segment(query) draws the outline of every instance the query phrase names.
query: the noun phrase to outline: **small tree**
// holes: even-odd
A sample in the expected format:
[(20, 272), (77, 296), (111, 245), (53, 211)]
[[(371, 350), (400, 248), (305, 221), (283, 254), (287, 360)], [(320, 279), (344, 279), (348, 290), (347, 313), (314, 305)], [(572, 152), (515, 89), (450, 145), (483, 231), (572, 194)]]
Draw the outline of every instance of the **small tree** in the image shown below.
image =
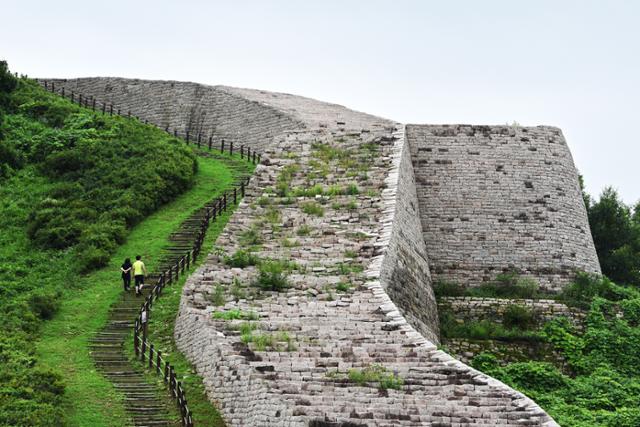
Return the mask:
[(597, 202), (592, 203), (588, 210), (590, 225), (597, 254), (604, 274), (616, 282), (640, 285), (640, 276), (637, 272), (640, 268), (640, 216), (637, 205), (633, 214), (631, 208), (623, 203), (618, 194), (613, 188), (607, 186)]

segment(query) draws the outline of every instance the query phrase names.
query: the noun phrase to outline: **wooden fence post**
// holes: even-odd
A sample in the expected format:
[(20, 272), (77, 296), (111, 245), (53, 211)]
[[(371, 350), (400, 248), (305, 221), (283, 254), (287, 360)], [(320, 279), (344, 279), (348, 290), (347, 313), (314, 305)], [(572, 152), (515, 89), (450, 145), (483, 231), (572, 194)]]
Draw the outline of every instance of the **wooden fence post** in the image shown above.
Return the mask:
[(221, 153), (224, 153), (225, 140), (223, 138), (221, 141)]
[(159, 349), (156, 353), (156, 370), (157, 374), (161, 374), (161, 355), (162, 353)]
[(229, 151), (230, 155), (233, 155), (233, 141), (230, 141), (229, 146)]
[(208, 145), (208, 149), (211, 150), (212, 148), (212, 136), (209, 136)]
[(146, 337), (144, 333), (142, 337), (141, 349), (140, 354), (142, 362), (143, 361), (145, 360), (146, 344)]
[(149, 351), (149, 368), (150, 370), (153, 366), (153, 358), (154, 348), (154, 344), (150, 344)]
[(136, 318), (134, 325), (134, 347), (136, 358), (139, 356), (139, 324), (137, 319)]
[(186, 143), (188, 144), (190, 140), (190, 132), (188, 129), (186, 132)]
[(240, 148), (240, 158), (243, 159), (243, 157), (244, 145), (241, 145)]
[(241, 183), (241, 197), (244, 198), (245, 194), (245, 184), (243, 180)]

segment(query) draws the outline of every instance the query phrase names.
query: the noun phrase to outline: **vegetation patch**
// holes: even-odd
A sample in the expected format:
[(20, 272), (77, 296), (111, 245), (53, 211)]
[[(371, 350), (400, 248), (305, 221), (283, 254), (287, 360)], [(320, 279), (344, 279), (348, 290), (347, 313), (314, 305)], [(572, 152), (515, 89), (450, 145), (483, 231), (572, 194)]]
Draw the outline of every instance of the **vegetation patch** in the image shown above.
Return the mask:
[(303, 212), (309, 215), (320, 217), (324, 216), (324, 209), (322, 206), (315, 202), (306, 202), (302, 204), (302, 208)]
[(255, 281), (255, 285), (259, 287), (263, 290), (280, 292), (289, 287), (287, 276), (292, 267), (287, 261), (273, 260), (261, 262), (258, 268), (259, 274)]
[(227, 320), (258, 320), (258, 314), (252, 311), (248, 312), (245, 312), (238, 309), (233, 309), (233, 310), (214, 312), (213, 317), (214, 319)]
[(470, 287), (466, 288), (458, 284), (444, 281), (434, 283), (434, 291), (437, 297), (456, 297), (465, 296), (483, 298), (495, 298), (528, 299), (545, 298), (556, 297), (552, 294), (546, 294), (539, 291), (539, 286), (535, 280), (525, 277), (521, 277), (515, 272), (499, 274), (493, 281), (483, 283), (476, 287)]
[(375, 364), (362, 369), (350, 369), (348, 373), (348, 380), (362, 386), (364, 386), (370, 383), (377, 383), (379, 388), (383, 390), (390, 389), (400, 389), (404, 384), (404, 379), (394, 373), (389, 371), (381, 365)]
[(250, 252), (241, 249), (237, 251), (231, 256), (225, 256), (224, 261), (228, 266), (236, 268), (245, 268), (249, 266), (253, 266), (259, 264), (260, 260), (258, 257)]

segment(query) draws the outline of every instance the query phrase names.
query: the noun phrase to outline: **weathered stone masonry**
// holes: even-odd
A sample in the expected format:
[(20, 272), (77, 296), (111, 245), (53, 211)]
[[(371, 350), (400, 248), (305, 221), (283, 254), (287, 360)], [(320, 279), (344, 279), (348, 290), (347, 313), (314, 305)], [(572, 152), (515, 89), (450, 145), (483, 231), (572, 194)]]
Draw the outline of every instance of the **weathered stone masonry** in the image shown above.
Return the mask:
[(492, 279), (499, 273), (513, 271), (534, 277), (547, 290), (558, 290), (572, 278), (576, 270), (599, 273), (600, 269), (595, 251), (572, 157), (560, 130), (550, 127), (443, 125), (436, 126), (407, 125), (407, 136), (412, 154), (424, 239), (427, 245), (433, 279), (473, 286)]
[[(421, 239), (425, 225), (426, 197), (421, 191), (422, 170), (405, 139), (403, 125), (336, 106), (289, 95), (184, 83), (92, 78), (55, 82), (66, 87), (113, 103), (161, 127), (188, 129), (249, 145), (263, 152), (263, 164), (258, 166), (245, 198), (216, 243), (229, 255), (241, 247), (240, 235), (258, 225), (262, 244), (257, 254), (262, 258), (287, 258), (297, 265), (289, 277), (292, 286), (285, 291), (255, 294), (249, 285), (257, 274), (256, 267), (230, 268), (213, 255), (187, 280), (176, 325), (176, 341), (203, 377), (209, 396), (218, 403), (229, 426), (368, 426), (557, 425), (534, 402), (501, 383), (474, 370), (437, 349), (437, 310), (430, 285), (433, 268), (432, 251), (445, 244)], [(341, 186), (356, 182), (361, 192), (354, 196), (282, 198), (272, 193), (282, 169), (295, 163), (300, 169), (292, 177), (292, 187), (310, 186), (316, 143), (350, 151), (354, 157), (362, 156), (370, 146), (376, 147), (366, 173), (351, 177), (341, 164), (332, 162), (321, 184)], [(242, 342), (238, 327), (241, 322), (213, 319), (212, 313), (234, 308), (260, 315), (255, 325), (262, 334), (288, 334), (292, 347), (262, 350)], [(401, 389), (380, 390), (376, 383), (358, 385), (348, 379), (348, 370), (365, 368), (377, 363), (405, 380)], [(303, 206), (312, 201), (322, 204), (327, 213), (319, 217), (303, 213)], [(269, 208), (280, 212), (280, 225), (273, 227), (263, 221)], [(216, 308), (211, 297), (220, 285), (225, 291), (226, 305)], [(240, 282), (247, 297), (233, 298), (229, 291)], [(363, 265), (364, 271), (339, 267), (349, 257), (349, 266)], [(337, 292), (337, 283), (348, 282), (350, 290)], [(295, 232), (305, 225), (312, 231), (304, 236)], [(284, 239), (295, 239), (297, 244), (283, 244)], [(356, 210), (343, 207), (355, 203)]]

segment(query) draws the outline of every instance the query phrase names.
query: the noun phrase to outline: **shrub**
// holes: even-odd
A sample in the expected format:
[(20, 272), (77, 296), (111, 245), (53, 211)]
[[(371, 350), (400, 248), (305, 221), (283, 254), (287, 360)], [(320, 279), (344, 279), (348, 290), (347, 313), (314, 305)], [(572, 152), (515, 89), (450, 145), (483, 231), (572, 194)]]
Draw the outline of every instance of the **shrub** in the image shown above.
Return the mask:
[(299, 236), (305, 236), (309, 235), (312, 229), (311, 228), (311, 227), (305, 224), (303, 224), (297, 229), (296, 234)]
[(348, 292), (350, 289), (350, 285), (347, 283), (341, 282), (336, 285), (336, 291), (341, 292)]
[(438, 297), (459, 297), (465, 295), (465, 288), (460, 285), (456, 283), (446, 281), (438, 280), (433, 285), (434, 294)]
[(234, 278), (232, 283), (231, 292), (236, 302), (242, 299), (246, 299), (246, 293), (242, 286), (241, 282), (236, 278)]
[(279, 224), (281, 221), (281, 214), (279, 210), (273, 207), (269, 207), (263, 215), (266, 221), (272, 224)]
[(216, 284), (212, 298), (212, 301), (215, 306), (222, 306), (226, 304), (226, 299), (225, 295), (224, 288), (221, 284)]
[(510, 382), (517, 385), (522, 388), (539, 391), (551, 391), (566, 386), (570, 380), (560, 372), (556, 367), (549, 363), (543, 362), (520, 362), (510, 364), (504, 368), (505, 373), (511, 380)]
[(544, 340), (542, 333), (516, 327), (509, 328), (500, 324), (486, 320), (476, 321), (470, 321), (463, 323), (458, 323), (453, 315), (445, 309), (439, 314), (441, 322), (440, 325), (440, 331), (443, 337), (448, 338), (465, 338), (479, 340), (485, 340), (492, 339), (504, 341), (521, 341), (538, 342)]
[(361, 264), (355, 263), (339, 263), (338, 265), (337, 263), (337, 268), (338, 272), (342, 275), (347, 275), (351, 273), (358, 273), (363, 272), (364, 268)]
[(324, 190), (321, 184), (316, 184), (311, 187), (307, 188), (303, 188), (297, 187), (292, 192), (292, 196), (297, 197), (313, 197), (324, 194)]
[(237, 250), (231, 257), (227, 256), (224, 257), (224, 262), (231, 267), (238, 268), (244, 268), (249, 266), (253, 266), (259, 264), (259, 258), (253, 254), (244, 250)]
[(404, 383), (404, 380), (396, 374), (388, 372), (383, 366), (375, 364), (363, 369), (353, 369), (349, 370), (348, 375), (349, 380), (361, 386), (367, 383), (375, 382), (379, 383), (379, 389), (400, 389)]
[(213, 318), (217, 319), (228, 320), (258, 320), (258, 315), (254, 312), (244, 312), (238, 309), (232, 309), (234, 310), (222, 311), (213, 313)]
[(471, 361), (471, 366), (476, 369), (483, 372), (488, 373), (495, 369), (499, 367), (499, 362), (496, 356), (490, 353), (482, 352), (473, 357)]
[(239, 241), (241, 245), (246, 246), (254, 246), (262, 244), (262, 237), (259, 229), (255, 226), (251, 228), (242, 232), (239, 237)]
[(303, 212), (309, 215), (317, 216), (320, 217), (324, 216), (324, 208), (317, 203), (315, 202), (307, 202), (302, 204), (302, 208)]
[(78, 247), (77, 266), (80, 272), (85, 273), (104, 266), (107, 265), (111, 255), (104, 249), (90, 245)]
[(356, 258), (357, 256), (357, 252), (352, 250), (346, 250), (344, 254), (345, 257), (348, 258)]
[(640, 326), (640, 298), (633, 298), (635, 299), (625, 300), (621, 301), (620, 305), (624, 314), (624, 318), (630, 325), (635, 326)]
[(637, 290), (620, 286), (615, 284), (605, 277), (581, 272), (577, 274), (575, 279), (569, 286), (565, 287), (560, 295), (560, 299), (569, 305), (587, 309), (592, 301), (597, 297), (601, 297), (611, 301), (618, 301), (628, 298), (635, 298), (640, 296)]
[(15, 90), (18, 85), (18, 82), (14, 75), (13, 76), (9, 70), (8, 65), (6, 61), (0, 61), (0, 110), (6, 109), (9, 106), (11, 93)]
[(46, 293), (42, 292), (38, 292), (30, 295), (29, 298), (29, 305), (34, 314), (40, 318), (46, 320), (51, 319), (59, 307), (59, 294)]
[(510, 329), (517, 328), (522, 330), (533, 329), (537, 324), (537, 319), (534, 312), (526, 307), (519, 305), (509, 305), (505, 310), (502, 317), (502, 322), (505, 327)]
[(494, 281), (482, 284), (477, 287), (466, 289), (465, 294), (469, 296), (493, 298), (517, 298), (530, 299), (538, 297), (538, 285), (533, 279), (520, 277), (514, 273), (505, 273), (497, 276)]
[(286, 274), (287, 268), (287, 263), (280, 261), (267, 261), (261, 263), (259, 266), (259, 274), (256, 280), (255, 284), (264, 290), (275, 291), (281, 291), (289, 286)]
[(82, 174), (82, 172), (91, 169), (94, 165), (93, 158), (82, 151), (78, 149), (70, 149), (51, 153), (45, 160), (42, 169), (45, 173), (52, 177), (61, 177), (68, 174), (74, 176), (74, 177)]
[(344, 191), (344, 194), (349, 195), (356, 195), (360, 192), (357, 185), (352, 183), (347, 186)]
[(20, 105), (20, 113), (39, 121), (48, 126), (59, 128), (63, 127), (68, 117), (77, 110), (75, 106), (69, 103), (63, 102), (51, 102), (47, 100), (37, 100)]

